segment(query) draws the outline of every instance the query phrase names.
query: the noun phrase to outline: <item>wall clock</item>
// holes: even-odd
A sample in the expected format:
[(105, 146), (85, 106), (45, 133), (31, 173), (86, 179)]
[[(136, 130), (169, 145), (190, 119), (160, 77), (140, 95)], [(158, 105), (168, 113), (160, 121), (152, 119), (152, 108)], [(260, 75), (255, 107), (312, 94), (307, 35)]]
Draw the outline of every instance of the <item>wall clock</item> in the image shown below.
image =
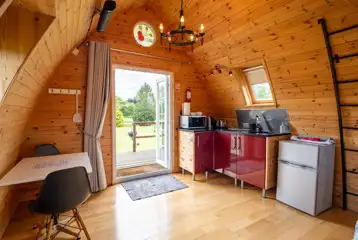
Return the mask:
[(139, 22), (134, 26), (134, 30), (133, 31), (134, 37), (137, 43), (144, 47), (148, 47), (152, 46), (155, 42), (156, 38), (155, 32), (151, 26), (147, 23), (143, 22)]

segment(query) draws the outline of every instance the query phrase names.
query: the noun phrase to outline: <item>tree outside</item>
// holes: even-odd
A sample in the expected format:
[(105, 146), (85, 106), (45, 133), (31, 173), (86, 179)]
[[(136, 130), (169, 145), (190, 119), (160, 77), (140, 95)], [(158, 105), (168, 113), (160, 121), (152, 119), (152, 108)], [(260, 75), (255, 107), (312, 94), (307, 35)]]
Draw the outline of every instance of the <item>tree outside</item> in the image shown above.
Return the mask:
[[(118, 152), (128, 152), (132, 151), (132, 145), (133, 143), (129, 133), (132, 132), (133, 128), (132, 121), (140, 122), (155, 121), (156, 117), (156, 108), (155, 95), (152, 88), (148, 83), (144, 83), (137, 92), (135, 96), (126, 100), (124, 100), (118, 96), (116, 96), (116, 120), (117, 148), (116, 146)], [(155, 149), (156, 145), (156, 138), (146, 138), (144, 139), (137, 139), (138, 149), (140, 150)], [(151, 124), (146, 125), (142, 126), (137, 125), (137, 135), (142, 136), (155, 135), (155, 125)]]
[(156, 109), (155, 104), (155, 99), (154, 94), (150, 85), (146, 83), (144, 83), (139, 90), (136, 95), (136, 103), (134, 108), (133, 121), (139, 122), (150, 121), (155, 121), (155, 113)]

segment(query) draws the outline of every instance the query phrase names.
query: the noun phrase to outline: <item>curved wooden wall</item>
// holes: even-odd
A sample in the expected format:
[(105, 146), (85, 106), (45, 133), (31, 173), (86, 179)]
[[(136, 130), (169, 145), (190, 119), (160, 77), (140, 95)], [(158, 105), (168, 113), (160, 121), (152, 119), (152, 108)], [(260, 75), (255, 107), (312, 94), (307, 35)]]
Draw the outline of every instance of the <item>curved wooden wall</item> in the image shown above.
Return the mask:
[[(47, 81), (54, 71), (56, 67), (75, 45), (82, 41), (86, 34), (94, 7), (95, 0), (89, 0), (73, 1), (69, 0), (49, 1), (23, 0), (21, 1), (14, 1), (14, 5), (24, 7), (36, 12), (51, 15), (55, 14), (55, 18), (47, 30), (24, 59), (12, 80), (7, 91), (6, 95), (0, 105), (0, 144), (1, 148), (0, 155), (0, 176), (2, 176), (16, 163), (20, 147), (25, 139), (24, 130), (33, 108), (41, 92)], [(14, 208), (17, 203), (17, 198), (8, 187), (0, 187), (0, 237), (6, 226)], [(3, 64), (8, 68), (13, 67), (13, 62), (7, 61)]]

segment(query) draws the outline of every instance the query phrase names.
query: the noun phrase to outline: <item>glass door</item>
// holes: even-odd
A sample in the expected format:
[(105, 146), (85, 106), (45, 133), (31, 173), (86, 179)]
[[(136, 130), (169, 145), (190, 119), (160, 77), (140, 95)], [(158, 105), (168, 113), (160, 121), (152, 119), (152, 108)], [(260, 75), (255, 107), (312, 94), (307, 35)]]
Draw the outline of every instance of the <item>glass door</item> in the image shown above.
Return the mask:
[(167, 76), (166, 78), (157, 81), (157, 87), (156, 110), (156, 133), (157, 145), (156, 158), (156, 162), (166, 168), (170, 167), (169, 166), (168, 162), (169, 160), (169, 153), (168, 149), (169, 145), (168, 137), (169, 129), (169, 93), (168, 95), (169, 87), (169, 77)]

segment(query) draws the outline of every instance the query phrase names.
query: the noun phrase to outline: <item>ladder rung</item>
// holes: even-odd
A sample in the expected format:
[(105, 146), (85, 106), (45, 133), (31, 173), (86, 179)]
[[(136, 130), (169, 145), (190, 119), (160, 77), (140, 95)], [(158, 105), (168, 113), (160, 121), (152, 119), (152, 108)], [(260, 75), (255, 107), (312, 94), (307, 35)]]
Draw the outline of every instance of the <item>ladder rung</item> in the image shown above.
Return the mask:
[(358, 127), (342, 127), (343, 129), (354, 130), (358, 130)]
[(356, 174), (358, 174), (358, 172), (353, 171), (349, 170), (346, 170), (347, 173)]
[(358, 194), (349, 192), (347, 192), (347, 194), (355, 196), (358, 196)]
[(358, 78), (357, 80), (349, 80), (337, 81), (338, 84), (342, 84), (353, 83), (358, 82)]
[(358, 25), (355, 25), (348, 27), (335, 31), (329, 33), (327, 34), (332, 35), (346, 31), (356, 28), (358, 28)]
[(358, 107), (358, 104), (338, 104), (342, 107)]
[(358, 150), (352, 149), (343, 149), (346, 151), (358, 152)]
[(353, 57), (357, 57), (358, 55), (358, 53), (352, 53), (354, 54), (341, 55), (341, 56), (337, 54), (335, 56), (334, 54), (334, 58), (337, 64), (338, 63), (339, 63), (341, 59), (344, 59)]

